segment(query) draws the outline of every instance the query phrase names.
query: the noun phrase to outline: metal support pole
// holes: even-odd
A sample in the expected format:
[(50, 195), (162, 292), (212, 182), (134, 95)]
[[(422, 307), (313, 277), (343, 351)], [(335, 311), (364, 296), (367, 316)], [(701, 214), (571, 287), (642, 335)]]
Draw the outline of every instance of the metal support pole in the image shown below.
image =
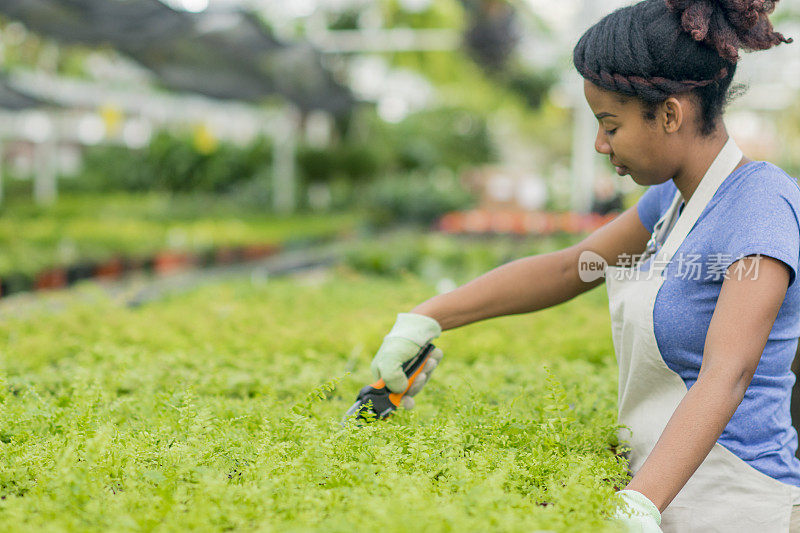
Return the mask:
[[(575, 73), (574, 82), (569, 85), (573, 88), (572, 94), (574, 123), (571, 170), (571, 207), (574, 212), (586, 214), (590, 211), (596, 174), (595, 164), (596, 160), (594, 145), (596, 130), (595, 118), (585, 100), (583, 89), (583, 79)], [(582, 8), (578, 16), (579, 27), (588, 28), (594, 21), (598, 3), (593, 0), (584, 0)]]
[(3, 154), (4, 156), (4, 144), (2, 140), (0, 140), (0, 205), (2, 205), (4, 198), (4, 186), (3, 179), (4, 177), (3, 172), (4, 170), (3, 166), (4, 160)]
[(296, 207), (297, 184), (295, 158), (299, 124), (299, 118), (297, 112), (289, 107), (282, 118), (281, 123), (280, 134), (274, 137), (273, 176), (273, 205), (277, 213), (291, 213), (295, 211)]
[(575, 212), (584, 214), (590, 211), (594, 185), (596, 177), (594, 144), (596, 129), (595, 119), (583, 96), (583, 79), (575, 74), (575, 104), (573, 109), (574, 123), (571, 170), (572, 176), (571, 185), (571, 209)]
[(57, 199), (57, 179), (56, 156), (56, 142), (51, 138), (36, 146), (36, 158), (34, 182), (34, 200), (37, 205), (53, 205)]

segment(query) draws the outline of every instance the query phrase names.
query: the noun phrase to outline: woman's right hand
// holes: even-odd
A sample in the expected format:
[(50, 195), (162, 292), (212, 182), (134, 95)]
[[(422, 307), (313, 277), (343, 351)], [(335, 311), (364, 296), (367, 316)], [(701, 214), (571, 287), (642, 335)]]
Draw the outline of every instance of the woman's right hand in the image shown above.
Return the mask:
[[(399, 313), (395, 324), (390, 332), (385, 336), (382, 344), (374, 358), (371, 365), (372, 372), (376, 379), (383, 379), (388, 389), (392, 392), (404, 392), (408, 385), (408, 380), (402, 368), (403, 363), (413, 358), (423, 346), (439, 336), (442, 331), (438, 322), (433, 318), (415, 313)], [(432, 353), (421, 373), (407, 394), (409, 401), (403, 401), (407, 409), (413, 407), (413, 401), (410, 397), (419, 392), (442, 357), (442, 352), (437, 347)]]

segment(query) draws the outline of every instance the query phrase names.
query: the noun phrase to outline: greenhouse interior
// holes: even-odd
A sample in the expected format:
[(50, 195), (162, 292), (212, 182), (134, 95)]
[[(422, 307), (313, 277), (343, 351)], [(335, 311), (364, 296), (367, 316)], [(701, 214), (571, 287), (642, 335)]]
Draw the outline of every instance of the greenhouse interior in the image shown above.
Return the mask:
[[(614, 266), (604, 251), (635, 251), (631, 239), (664, 253), (702, 238), (719, 252), (744, 252), (731, 241), (740, 237), (769, 260), (741, 303), (770, 318), (744, 388), (704, 450), (734, 451), (739, 466), (800, 497), (800, 391), (791, 387), (800, 362), (772, 368), (767, 356), (798, 349), (800, 294), (794, 291), (800, 235), (776, 218), (800, 201), (800, 41), (800, 3), (742, 0), (749, 11), (737, 16), (733, 0), (560, 0), (0, 0), (0, 531), (458, 531), (663, 531), (696, 531), (675, 518), (688, 493), (649, 491), (661, 441), (642, 467), (635, 444), (619, 437), (628, 399), (623, 364), (629, 318), (650, 308), (648, 345), (685, 398), (662, 435), (703, 391), (716, 335), (746, 327), (720, 321), (737, 285), (724, 279), (632, 289), (650, 304), (620, 310), (613, 284), (583, 277), (590, 246), (608, 277)], [(734, 77), (666, 81), (649, 62), (692, 61), (654, 44), (656, 25), (690, 28), (675, 41), (735, 66)], [(718, 114), (730, 139), (712, 152), (690, 121), (704, 96), (723, 85)], [(649, 105), (658, 115), (624, 115), (641, 126), (638, 134), (608, 131), (599, 102), (626, 110)], [(643, 498), (658, 516), (650, 530), (621, 515), (616, 494)], [(704, 196), (729, 145), (753, 170), (750, 184), (738, 169)], [(764, 418), (781, 428), (780, 447), (759, 449), (744, 428)], [(721, 24), (744, 29), (734, 61), (713, 48)], [(701, 354), (679, 373), (670, 356), (699, 339)], [(783, 291), (771, 309), (760, 297), (770, 279)], [(591, 71), (604, 62), (592, 53), (629, 66), (630, 72)], [(738, 421), (763, 393), (768, 413)], [(679, 83), (692, 86), (652, 100), (642, 97)], [(387, 412), (365, 397), (369, 388), (385, 394)], [(392, 339), (414, 344), (409, 357), (395, 355)], [(393, 361), (403, 386), (394, 390), (386, 361)], [(713, 212), (726, 190), (740, 202)], [(707, 227), (725, 211), (730, 215), (722, 230)], [(603, 30), (617, 41), (586, 41)], [(649, 46), (653, 59), (625, 49)], [(780, 507), (787, 528), (791, 505)], [(644, 209), (660, 209), (648, 224)], [(678, 133), (665, 132), (676, 115)]]

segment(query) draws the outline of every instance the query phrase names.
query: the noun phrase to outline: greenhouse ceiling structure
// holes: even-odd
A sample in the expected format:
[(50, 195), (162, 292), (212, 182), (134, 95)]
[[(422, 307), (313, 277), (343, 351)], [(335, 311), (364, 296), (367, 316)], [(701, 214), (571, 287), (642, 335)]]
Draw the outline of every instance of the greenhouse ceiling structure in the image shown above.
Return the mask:
[(19, 111), (34, 108), (53, 105), (52, 103), (44, 101), (31, 95), (28, 95), (9, 84), (5, 76), (0, 75), (0, 108), (15, 111)]
[(101, 46), (110, 45), (153, 72), (162, 86), (171, 90), (193, 92), (218, 99), (232, 99), (257, 103), (272, 95), (282, 95), (303, 110), (318, 109), (338, 113), (348, 110), (354, 103), (354, 97), (323, 65), (319, 54), (311, 45), (303, 43), (288, 44), (277, 41), (255, 15), (242, 11), (221, 14), (178, 12), (156, 0), (0, 0), (0, 13), (23, 23), (32, 30), (64, 43)]

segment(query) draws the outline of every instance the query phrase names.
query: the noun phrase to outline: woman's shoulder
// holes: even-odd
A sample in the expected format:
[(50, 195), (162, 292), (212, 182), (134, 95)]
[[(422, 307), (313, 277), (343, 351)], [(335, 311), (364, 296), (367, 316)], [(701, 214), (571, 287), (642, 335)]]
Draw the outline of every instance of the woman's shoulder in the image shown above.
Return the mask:
[(794, 282), (800, 259), (800, 187), (795, 180), (779, 167), (771, 163), (762, 161), (752, 161), (742, 167), (730, 176), (731, 180), (712, 216), (715, 222), (714, 233), (717, 243), (734, 261), (746, 255), (763, 255), (778, 259), (790, 267), (790, 285)]
[(727, 220), (750, 221), (757, 217), (778, 224), (790, 223), (795, 226), (800, 225), (800, 187), (795, 179), (775, 164), (764, 161), (751, 161), (734, 172), (720, 189), (727, 188), (716, 199), (715, 210)]
[(754, 195), (754, 199), (759, 197), (766, 198), (772, 198), (783, 197), (788, 201), (800, 206), (800, 186), (795, 178), (773, 163), (765, 161), (751, 161), (739, 169), (739, 177), (733, 181), (736, 189)]

